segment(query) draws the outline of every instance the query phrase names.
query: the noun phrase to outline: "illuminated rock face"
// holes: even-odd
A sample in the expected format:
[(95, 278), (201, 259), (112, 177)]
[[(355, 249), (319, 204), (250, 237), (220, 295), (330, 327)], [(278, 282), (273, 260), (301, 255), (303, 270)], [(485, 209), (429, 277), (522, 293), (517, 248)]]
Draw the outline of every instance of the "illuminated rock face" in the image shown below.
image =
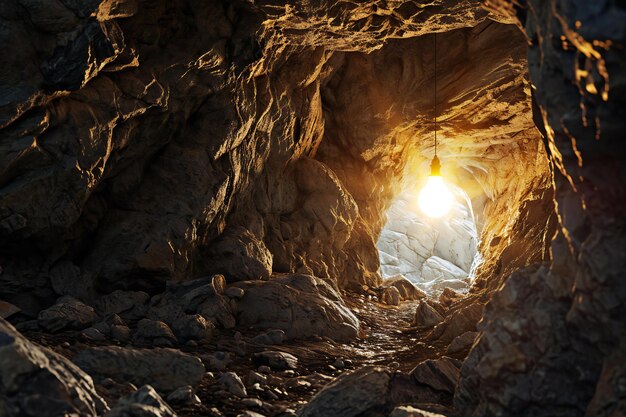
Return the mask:
[(398, 275), (403, 275), (415, 283), (418, 287), (433, 296), (438, 296), (441, 290), (446, 287), (462, 291), (467, 290), (471, 284), (469, 276), (477, 253), (477, 234), (472, 211), (463, 200), (463, 192), (458, 192), (455, 204), (449, 215), (441, 219), (431, 219), (423, 215), (416, 206), (414, 194), (405, 193), (395, 200), (386, 213), (387, 221), (378, 238), (377, 245), (380, 254), (381, 272), (384, 279)]

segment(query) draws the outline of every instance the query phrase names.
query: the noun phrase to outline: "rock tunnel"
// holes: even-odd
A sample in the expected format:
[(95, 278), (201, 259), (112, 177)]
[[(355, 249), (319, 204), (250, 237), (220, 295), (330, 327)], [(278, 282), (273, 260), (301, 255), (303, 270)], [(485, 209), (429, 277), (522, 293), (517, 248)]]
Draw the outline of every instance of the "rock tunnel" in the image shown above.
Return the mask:
[[(626, 298), (626, 255), (624, 111), (626, 8), (618, 2), (570, 0), (305, 1), (69, 0), (9, 0), (0, 4), (0, 39), (5, 47), (0, 72), (0, 416), (143, 416), (462, 417), (518, 416), (617, 417), (625, 414)], [(438, 221), (425, 219), (415, 208), (416, 195), (429, 177), (436, 117), (441, 174), (454, 190), (455, 205), (450, 216)]]

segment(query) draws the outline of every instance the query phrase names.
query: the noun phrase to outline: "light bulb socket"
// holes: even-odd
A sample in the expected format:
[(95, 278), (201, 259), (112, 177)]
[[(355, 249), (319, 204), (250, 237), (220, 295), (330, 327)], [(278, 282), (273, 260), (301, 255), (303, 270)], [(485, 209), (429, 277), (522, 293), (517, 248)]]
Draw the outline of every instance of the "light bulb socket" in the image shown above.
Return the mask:
[(440, 176), (441, 174), (440, 169), (441, 171), (441, 164), (439, 158), (435, 155), (431, 163), (431, 176)]

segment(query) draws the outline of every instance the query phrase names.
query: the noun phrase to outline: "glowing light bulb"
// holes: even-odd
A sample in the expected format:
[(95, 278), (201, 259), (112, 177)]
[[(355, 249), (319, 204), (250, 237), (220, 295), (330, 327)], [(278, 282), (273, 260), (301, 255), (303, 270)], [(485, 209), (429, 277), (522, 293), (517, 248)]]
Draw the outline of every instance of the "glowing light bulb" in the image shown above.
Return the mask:
[(418, 204), (420, 208), (428, 217), (439, 218), (447, 214), (453, 205), (454, 199), (453, 195), (446, 185), (441, 176), (431, 175), (426, 184), (420, 192), (418, 196)]
[(428, 217), (439, 218), (447, 214), (450, 210), (454, 201), (454, 196), (446, 185), (440, 173), (441, 165), (436, 153), (431, 163), (431, 174), (427, 182), (418, 195), (418, 204), (420, 208)]

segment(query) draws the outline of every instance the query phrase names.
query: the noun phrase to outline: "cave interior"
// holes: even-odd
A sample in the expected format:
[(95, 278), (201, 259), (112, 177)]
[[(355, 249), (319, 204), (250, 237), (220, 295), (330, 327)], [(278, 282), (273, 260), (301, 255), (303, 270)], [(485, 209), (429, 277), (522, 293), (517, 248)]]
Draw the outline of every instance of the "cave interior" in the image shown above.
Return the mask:
[[(9, 0), (0, 4), (0, 41), (6, 46), (0, 66), (0, 417), (97, 416), (112, 417), (237, 416), (250, 417), (617, 417), (626, 415), (626, 188), (626, 115), (626, 6), (616, 1), (552, 0), (396, 0), (392, 1), (176, 0)], [(442, 218), (428, 218), (417, 204), (436, 154), (454, 203)]]

